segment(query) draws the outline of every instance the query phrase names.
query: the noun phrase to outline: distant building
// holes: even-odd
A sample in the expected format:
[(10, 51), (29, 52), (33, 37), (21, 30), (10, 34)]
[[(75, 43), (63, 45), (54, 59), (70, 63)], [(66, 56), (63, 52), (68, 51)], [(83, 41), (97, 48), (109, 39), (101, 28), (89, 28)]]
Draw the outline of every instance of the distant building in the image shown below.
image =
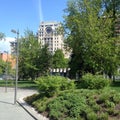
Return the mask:
[(119, 17), (116, 21), (115, 28), (115, 34), (116, 36), (120, 36), (120, 19)]
[(65, 55), (65, 57), (68, 57), (68, 54), (65, 52), (64, 47), (64, 34), (59, 33), (58, 29), (61, 27), (61, 24), (57, 22), (41, 22), (38, 30), (38, 38), (39, 42), (43, 45), (47, 44), (48, 45), (48, 49), (52, 55), (53, 54), (54, 54), (57, 49), (59, 49), (63, 50), (63, 52)]
[(119, 13), (118, 17), (115, 22), (115, 36), (118, 37), (117, 44), (118, 45), (120, 46), (120, 15)]
[(0, 59), (4, 61), (5, 62), (10, 62), (11, 64), (11, 68), (14, 69), (15, 69), (16, 62), (14, 57), (13, 59), (13, 56), (9, 55), (11, 54), (5, 53), (0, 53)]

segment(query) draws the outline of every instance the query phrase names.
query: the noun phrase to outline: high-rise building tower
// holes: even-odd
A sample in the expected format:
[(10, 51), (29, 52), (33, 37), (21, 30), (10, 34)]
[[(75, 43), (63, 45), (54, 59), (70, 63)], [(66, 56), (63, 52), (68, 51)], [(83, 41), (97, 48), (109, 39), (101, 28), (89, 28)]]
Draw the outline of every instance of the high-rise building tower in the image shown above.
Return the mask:
[(64, 52), (64, 35), (59, 33), (58, 30), (60, 28), (61, 24), (57, 22), (41, 22), (38, 30), (38, 37), (39, 43), (40, 41), (42, 45), (43, 45), (47, 44), (48, 46), (48, 50), (52, 53), (50, 54), (54, 54), (54, 52), (58, 49), (62, 49)]

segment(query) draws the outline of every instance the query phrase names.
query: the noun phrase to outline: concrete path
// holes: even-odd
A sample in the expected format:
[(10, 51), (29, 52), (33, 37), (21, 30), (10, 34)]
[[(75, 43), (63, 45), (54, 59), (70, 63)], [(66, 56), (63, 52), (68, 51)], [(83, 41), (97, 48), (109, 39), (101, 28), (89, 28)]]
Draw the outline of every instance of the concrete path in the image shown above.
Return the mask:
[(32, 111), (35, 111), (30, 109), (32, 109), (32, 108), (26, 104), (23, 100), (24, 97), (31, 95), (37, 92), (38, 91), (33, 90), (19, 89), (17, 91), (17, 97), (18, 103), (14, 105), (14, 88), (8, 88), (6, 93), (5, 91), (5, 88), (4, 87), (0, 87), (0, 120), (48, 120), (39, 114)]

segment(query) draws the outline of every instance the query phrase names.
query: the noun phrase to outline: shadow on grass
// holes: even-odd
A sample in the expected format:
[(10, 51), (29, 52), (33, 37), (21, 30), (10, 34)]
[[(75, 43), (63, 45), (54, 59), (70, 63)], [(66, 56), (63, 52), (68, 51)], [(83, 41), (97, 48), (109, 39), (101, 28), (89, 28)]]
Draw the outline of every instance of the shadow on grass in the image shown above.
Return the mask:
[(37, 89), (37, 83), (36, 85), (34, 81), (18, 81), (18, 88), (27, 89)]
[(37, 86), (18, 86), (18, 88), (23, 89), (28, 89), (33, 90), (37, 90)]
[(112, 82), (111, 86), (114, 87), (120, 87), (120, 81), (114, 81), (116, 82)]

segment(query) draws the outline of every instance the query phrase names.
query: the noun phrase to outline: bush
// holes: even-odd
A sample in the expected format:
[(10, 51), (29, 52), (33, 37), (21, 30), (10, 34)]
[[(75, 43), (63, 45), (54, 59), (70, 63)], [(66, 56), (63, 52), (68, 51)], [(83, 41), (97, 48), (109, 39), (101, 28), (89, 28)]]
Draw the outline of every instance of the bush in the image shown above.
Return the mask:
[(87, 114), (87, 120), (97, 120), (97, 114), (93, 112), (91, 112)]
[(71, 81), (64, 77), (58, 76), (44, 76), (46, 77), (41, 77), (39, 78), (35, 81), (38, 85), (38, 91), (41, 93), (45, 94), (47, 96), (53, 96), (55, 94), (60, 92), (61, 91), (68, 90), (76, 88), (75, 87), (74, 81)]
[(49, 114), (50, 119), (54, 119), (59, 120), (60, 118), (62, 119), (66, 118), (66, 119), (70, 118), (74, 118), (74, 120), (78, 120), (81, 119), (81, 118), (84, 114), (84, 110), (88, 109), (88, 105), (86, 103), (86, 99), (83, 95), (82, 97), (81, 94), (76, 92), (68, 92), (70, 93), (63, 92), (63, 93), (58, 96), (58, 97), (53, 100), (54, 101), (49, 102), (48, 108), (46, 109), (48, 109), (50, 113)]
[(109, 85), (110, 85), (110, 80), (106, 79), (99, 75), (93, 75), (89, 73), (85, 74), (82, 78), (81, 83), (83, 88), (90, 89), (101, 89)]
[(98, 120), (108, 120), (108, 114), (106, 113), (101, 113)]
[(49, 98), (48, 98), (42, 94), (35, 94), (32, 96), (26, 98), (29, 99), (25, 101), (29, 102), (33, 106), (40, 112), (47, 114), (50, 119), (51, 120), (95, 120), (108, 120), (109, 117), (113, 117), (116, 118), (120, 116), (119, 106), (120, 104), (120, 98), (116, 96), (119, 96), (119, 93), (116, 91), (111, 90), (107, 89), (99, 90), (91, 90), (83, 89), (75, 90), (70, 89), (72, 90), (66, 90), (61, 92), (56, 96)]

